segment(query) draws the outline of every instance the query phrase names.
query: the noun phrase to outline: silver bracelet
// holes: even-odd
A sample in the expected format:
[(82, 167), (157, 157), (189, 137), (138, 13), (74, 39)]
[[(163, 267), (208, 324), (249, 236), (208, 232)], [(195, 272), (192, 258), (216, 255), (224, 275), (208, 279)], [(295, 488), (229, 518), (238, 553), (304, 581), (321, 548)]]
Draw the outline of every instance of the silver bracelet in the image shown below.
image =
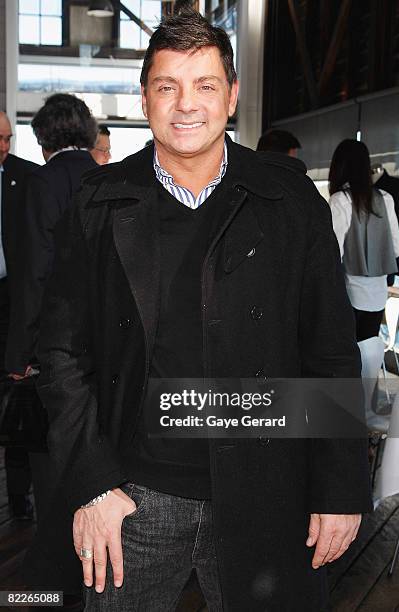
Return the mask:
[(111, 490), (107, 490), (107, 491), (101, 494), (90, 501), (88, 503), (81, 506), (81, 509), (83, 509), (91, 507), (97, 504), (107, 497), (111, 492)]

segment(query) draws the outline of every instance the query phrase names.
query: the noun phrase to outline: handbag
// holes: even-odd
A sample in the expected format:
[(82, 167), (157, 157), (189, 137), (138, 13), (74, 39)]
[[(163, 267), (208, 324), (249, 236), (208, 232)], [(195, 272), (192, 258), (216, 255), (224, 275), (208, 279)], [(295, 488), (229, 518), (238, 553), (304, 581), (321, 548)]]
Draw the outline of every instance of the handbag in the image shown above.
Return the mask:
[(0, 446), (24, 447), (28, 450), (46, 450), (47, 446), (46, 441), (48, 429), (48, 422), (47, 413), (38, 395), (35, 383), (38, 376), (31, 376), (17, 381), (5, 375), (0, 381)]

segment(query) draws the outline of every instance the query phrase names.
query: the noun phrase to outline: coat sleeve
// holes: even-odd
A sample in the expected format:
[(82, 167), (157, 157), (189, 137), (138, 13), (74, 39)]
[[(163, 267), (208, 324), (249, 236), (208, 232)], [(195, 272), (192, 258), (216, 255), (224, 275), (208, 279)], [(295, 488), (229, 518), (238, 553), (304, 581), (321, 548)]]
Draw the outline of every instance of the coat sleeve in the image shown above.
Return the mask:
[[(117, 454), (101, 431), (98, 418), (97, 381), (93, 355), (93, 340), (91, 330), (88, 254), (79, 213), (79, 200), (66, 212), (56, 229), (53, 271), (47, 284), (42, 309), (38, 348), (38, 355), (41, 366), (38, 390), (49, 416), (49, 428), (48, 441), (49, 451), (59, 471), (62, 484), (69, 507), (72, 512), (104, 491), (115, 487), (127, 480), (120, 470)], [(78, 193), (77, 200), (82, 196)]]
[[(353, 312), (347, 296), (338, 245), (333, 231), (330, 210), (313, 187), (309, 186), (308, 198), (311, 212), (307, 260), (303, 281), (300, 318), (300, 346), (303, 377), (313, 378), (359, 378), (361, 371), (360, 354), (355, 340)], [(316, 513), (346, 514), (368, 512), (372, 510), (369, 470), (366, 439), (313, 438), (309, 440), (310, 500), (310, 511)]]
[(57, 199), (47, 181), (37, 174), (32, 174), (29, 179), (20, 222), (22, 238), (16, 255), (11, 296), (11, 309), (6, 361), (7, 370), (14, 373), (24, 374), (26, 367), (35, 361), (36, 346), (40, 311), (45, 283), (52, 265), (53, 251), (53, 234), (55, 225), (60, 215)]

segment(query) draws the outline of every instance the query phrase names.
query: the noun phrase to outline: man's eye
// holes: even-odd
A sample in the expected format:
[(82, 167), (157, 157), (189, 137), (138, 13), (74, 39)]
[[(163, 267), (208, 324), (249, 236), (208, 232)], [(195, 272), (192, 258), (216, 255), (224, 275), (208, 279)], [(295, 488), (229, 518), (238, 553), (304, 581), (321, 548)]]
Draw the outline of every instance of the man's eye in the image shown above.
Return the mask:
[(201, 88), (202, 90), (209, 91), (213, 91), (214, 89), (215, 88), (210, 85), (202, 85)]
[(161, 87), (160, 87), (159, 91), (168, 92), (172, 91), (174, 89), (170, 86), (163, 86)]

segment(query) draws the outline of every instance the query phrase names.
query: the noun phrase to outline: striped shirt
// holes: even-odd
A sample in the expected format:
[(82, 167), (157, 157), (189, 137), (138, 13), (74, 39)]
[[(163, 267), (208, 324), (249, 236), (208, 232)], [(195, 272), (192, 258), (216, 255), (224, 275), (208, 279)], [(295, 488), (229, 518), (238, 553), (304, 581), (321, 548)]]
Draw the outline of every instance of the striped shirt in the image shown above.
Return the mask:
[(175, 184), (173, 177), (160, 166), (160, 165), (155, 145), (154, 147), (154, 154), (153, 165), (156, 176), (165, 189), (180, 202), (191, 209), (197, 209), (211, 194), (220, 183), (226, 173), (228, 161), (227, 158), (227, 146), (224, 142), (224, 153), (219, 172), (216, 178), (211, 181), (199, 194), (196, 198), (190, 190), (182, 186)]

